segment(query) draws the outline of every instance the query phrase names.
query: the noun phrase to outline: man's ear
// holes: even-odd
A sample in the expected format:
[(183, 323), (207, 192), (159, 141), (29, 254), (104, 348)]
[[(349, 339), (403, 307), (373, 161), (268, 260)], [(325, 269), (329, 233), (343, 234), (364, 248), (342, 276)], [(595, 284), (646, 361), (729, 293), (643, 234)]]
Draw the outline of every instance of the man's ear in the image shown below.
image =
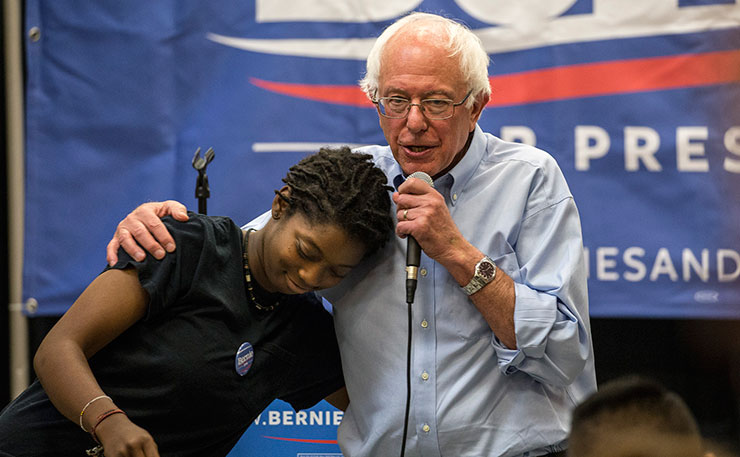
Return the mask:
[(482, 113), (482, 111), (490, 100), (490, 96), (480, 94), (482, 95), (478, 96), (472, 108), (470, 117), (470, 121), (469, 132), (472, 132), (475, 128), (475, 126), (479, 119)]
[(285, 185), (278, 191), (277, 191), (272, 203), (272, 207), (271, 210), (273, 219), (279, 219), (288, 211), (289, 205), (287, 199), (289, 199), (291, 192), (289, 186)]

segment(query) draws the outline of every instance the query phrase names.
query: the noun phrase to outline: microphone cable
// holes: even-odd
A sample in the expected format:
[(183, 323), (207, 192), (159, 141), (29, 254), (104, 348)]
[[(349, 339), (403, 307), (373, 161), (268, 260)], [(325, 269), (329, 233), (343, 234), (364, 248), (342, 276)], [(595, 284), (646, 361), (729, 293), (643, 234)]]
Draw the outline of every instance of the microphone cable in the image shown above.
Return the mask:
[[(405, 457), (405, 452), (410, 412), (411, 388), (411, 366), (412, 344), (412, 306), (417, 285), (417, 276), (420, 263), (421, 250), (419, 244), (412, 236), (408, 236), (407, 245), (406, 268), (407, 277), (406, 282), (406, 298), (408, 318), (407, 362), (406, 377), (407, 394), (400, 457)], [(422, 180), (432, 187), (434, 187), (432, 178), (427, 174), (423, 172), (414, 172), (406, 178), (414, 178)]]
[(408, 316), (408, 330), (407, 353), (407, 363), (406, 376), (407, 394), (404, 421), (401, 450), (400, 457), (405, 457), (405, 451), (409, 417), (410, 411), (411, 385), (411, 361), (412, 339), (412, 306), (413, 298), (407, 302)]

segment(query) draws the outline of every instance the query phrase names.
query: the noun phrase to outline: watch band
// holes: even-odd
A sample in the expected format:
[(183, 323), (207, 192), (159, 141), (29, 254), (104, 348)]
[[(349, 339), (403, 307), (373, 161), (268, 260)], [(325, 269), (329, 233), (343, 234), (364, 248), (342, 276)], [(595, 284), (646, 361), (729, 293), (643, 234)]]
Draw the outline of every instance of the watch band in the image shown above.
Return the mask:
[(468, 284), (462, 287), (464, 291), (468, 296), (474, 294), (487, 284), (494, 280), (497, 272), (497, 267), (494, 261), (489, 256), (485, 256), (475, 265), (475, 272)]

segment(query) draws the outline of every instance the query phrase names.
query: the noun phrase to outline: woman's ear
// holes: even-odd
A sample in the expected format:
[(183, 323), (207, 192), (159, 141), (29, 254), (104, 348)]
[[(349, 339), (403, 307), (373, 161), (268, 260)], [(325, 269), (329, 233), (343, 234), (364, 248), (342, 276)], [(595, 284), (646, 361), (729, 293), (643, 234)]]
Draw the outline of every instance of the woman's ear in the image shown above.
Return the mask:
[(289, 205), (288, 200), (290, 196), (290, 187), (286, 185), (276, 192), (275, 198), (273, 199), (271, 211), (273, 219), (279, 219), (288, 211)]

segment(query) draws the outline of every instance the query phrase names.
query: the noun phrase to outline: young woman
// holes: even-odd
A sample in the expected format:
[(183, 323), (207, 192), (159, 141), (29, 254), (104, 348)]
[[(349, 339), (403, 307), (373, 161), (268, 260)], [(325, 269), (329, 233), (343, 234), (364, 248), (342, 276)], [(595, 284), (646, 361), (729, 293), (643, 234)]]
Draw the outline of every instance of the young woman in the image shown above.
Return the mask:
[(290, 403), (296, 410), (308, 408), (344, 386), (331, 316), (311, 291), (336, 285), (355, 265), (387, 242), (393, 227), (386, 176), (365, 156), (343, 149), (323, 149), (292, 167), (272, 202), (272, 218), (260, 231), (243, 231), (228, 218), (191, 214), (188, 222), (165, 221), (179, 248), (160, 261), (150, 256), (138, 263), (121, 250), (118, 263), (96, 278), (45, 337), (33, 361), (39, 379), (0, 414), (0, 457), (77, 456), (94, 455), (138, 457), (226, 455), (257, 415), (277, 397)]

